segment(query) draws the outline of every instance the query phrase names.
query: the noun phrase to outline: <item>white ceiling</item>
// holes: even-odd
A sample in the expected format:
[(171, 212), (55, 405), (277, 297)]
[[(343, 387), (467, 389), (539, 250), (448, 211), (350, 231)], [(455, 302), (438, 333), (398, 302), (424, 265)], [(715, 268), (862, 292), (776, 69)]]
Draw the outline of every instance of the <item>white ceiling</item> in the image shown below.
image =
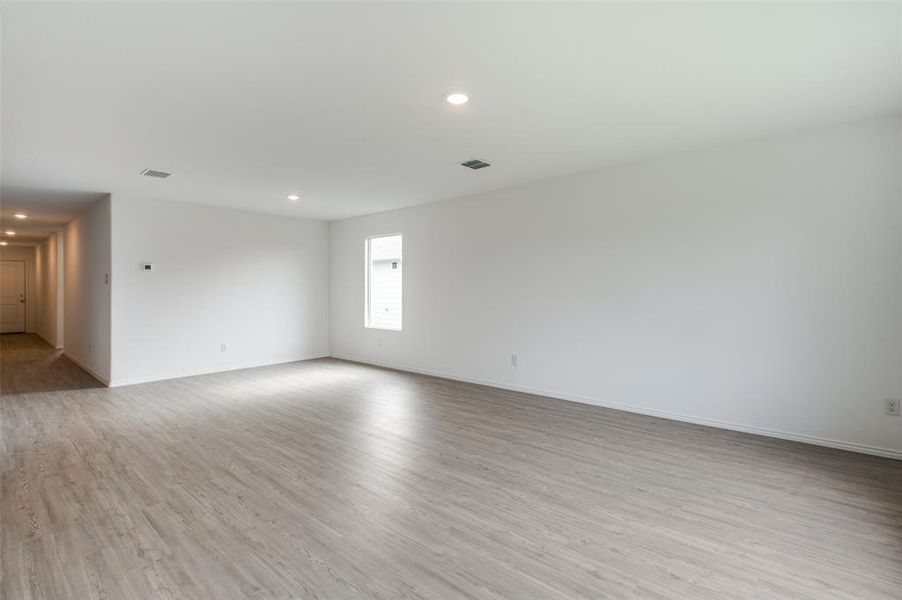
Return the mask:
[[(37, 4), (5, 4), (2, 9), (2, 154), (4, 210), (32, 205), (46, 195), (83, 203), (87, 193), (133, 194), (291, 215), (333, 219), (458, 196), (665, 153), (899, 112), (902, 107), (902, 14), (899, 3), (549, 4), (402, 3), (398, 4)], [(451, 89), (467, 89), (473, 102), (459, 109), (444, 104), (442, 94)], [(471, 172), (457, 164), (473, 157), (491, 162), (491, 168)], [(169, 180), (153, 180), (137, 175), (144, 167), (171, 171)], [(303, 197), (294, 205), (284, 198), (294, 191)]]
[[(39, 243), (53, 232), (62, 229), (65, 224), (97, 200), (107, 195), (102, 193), (80, 192), (69, 190), (54, 190), (38, 188), (16, 188), (3, 184), (0, 208), (0, 233), (10, 229), (17, 233), (12, 237), (0, 234), (9, 245), (34, 245)], [(26, 213), (27, 220), (20, 220), (13, 217), (17, 213)]]

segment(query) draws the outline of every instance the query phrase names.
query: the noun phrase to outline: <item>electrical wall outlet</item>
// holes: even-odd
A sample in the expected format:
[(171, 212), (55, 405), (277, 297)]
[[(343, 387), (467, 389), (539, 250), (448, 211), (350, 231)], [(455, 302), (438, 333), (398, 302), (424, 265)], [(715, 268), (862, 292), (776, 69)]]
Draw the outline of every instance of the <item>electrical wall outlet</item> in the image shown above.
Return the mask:
[(900, 416), (900, 402), (902, 402), (898, 399), (885, 399), (885, 407), (884, 411), (886, 416)]
[(510, 357), (510, 362), (511, 366), (516, 367), (518, 366), (518, 355), (516, 354), (511, 354)]
[(226, 352), (227, 350), (227, 344), (225, 343), (221, 343), (221, 352)]

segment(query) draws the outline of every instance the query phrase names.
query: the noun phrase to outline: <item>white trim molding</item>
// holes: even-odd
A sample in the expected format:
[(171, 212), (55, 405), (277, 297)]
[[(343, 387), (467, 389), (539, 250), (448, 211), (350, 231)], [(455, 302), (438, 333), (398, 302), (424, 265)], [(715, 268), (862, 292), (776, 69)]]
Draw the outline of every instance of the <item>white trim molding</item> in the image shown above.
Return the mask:
[(683, 414), (646, 408), (634, 405), (522, 386), (507, 384), (495, 381), (479, 379), (420, 369), (395, 363), (378, 362), (348, 355), (333, 354), (332, 358), (384, 368), (436, 377), (495, 388), (575, 402), (661, 418), (773, 438), (889, 458), (902, 461), (902, 451), (893, 449), (837, 440), (821, 437), (770, 429), (730, 422), (697, 417)]
[(220, 373), (239, 370), (272, 366), (325, 358), (331, 357), (329, 354), (316, 354), (307, 356), (285, 360), (281, 360), (273, 362), (253, 362), (209, 369), (194, 370), (189, 372), (179, 373), (160, 374), (148, 377), (116, 379), (107, 385), (110, 387), (119, 387), (175, 379)]
[(63, 355), (89, 374), (107, 387), (111, 387), (110, 382), (69, 352), (64, 350)]

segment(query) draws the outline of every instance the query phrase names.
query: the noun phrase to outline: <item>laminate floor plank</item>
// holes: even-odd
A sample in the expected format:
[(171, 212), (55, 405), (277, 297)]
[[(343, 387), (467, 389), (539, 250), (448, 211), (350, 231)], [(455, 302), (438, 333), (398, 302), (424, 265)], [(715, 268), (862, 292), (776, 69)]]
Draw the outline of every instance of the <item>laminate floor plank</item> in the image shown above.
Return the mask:
[(99, 389), (105, 386), (58, 350), (52, 348), (38, 336), (34, 334), (0, 334), (0, 394), (14, 394), (28, 392), (85, 389)]
[(889, 600), (902, 599), (902, 461), (866, 456), (328, 359), (107, 389), (33, 335), (0, 336), (0, 424), (2, 428), (2, 471), (0, 475), (0, 599), (101, 598), (571, 599), (575, 598)]

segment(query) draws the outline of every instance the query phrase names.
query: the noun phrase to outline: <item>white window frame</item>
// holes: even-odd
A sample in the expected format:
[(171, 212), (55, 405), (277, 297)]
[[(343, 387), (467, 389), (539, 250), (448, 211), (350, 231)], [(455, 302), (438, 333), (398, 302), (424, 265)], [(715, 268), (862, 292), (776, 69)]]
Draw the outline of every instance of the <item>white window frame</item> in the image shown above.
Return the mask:
[[(364, 309), (364, 327), (368, 329), (374, 329), (386, 331), (397, 331), (399, 332), (403, 330), (404, 311), (404, 272), (403, 268), (404, 260), (404, 241), (402, 233), (399, 232), (395, 233), (390, 233), (373, 235), (365, 238), (365, 246), (364, 257), (365, 261), (364, 270), (364, 284), (365, 288)], [(397, 237), (401, 237), (401, 318), (401, 323), (398, 328), (375, 325), (371, 324), (371, 316), (370, 312), (371, 296), (370, 278), (371, 262), (370, 256), (371, 252), (371, 241), (375, 239), (387, 237)]]

